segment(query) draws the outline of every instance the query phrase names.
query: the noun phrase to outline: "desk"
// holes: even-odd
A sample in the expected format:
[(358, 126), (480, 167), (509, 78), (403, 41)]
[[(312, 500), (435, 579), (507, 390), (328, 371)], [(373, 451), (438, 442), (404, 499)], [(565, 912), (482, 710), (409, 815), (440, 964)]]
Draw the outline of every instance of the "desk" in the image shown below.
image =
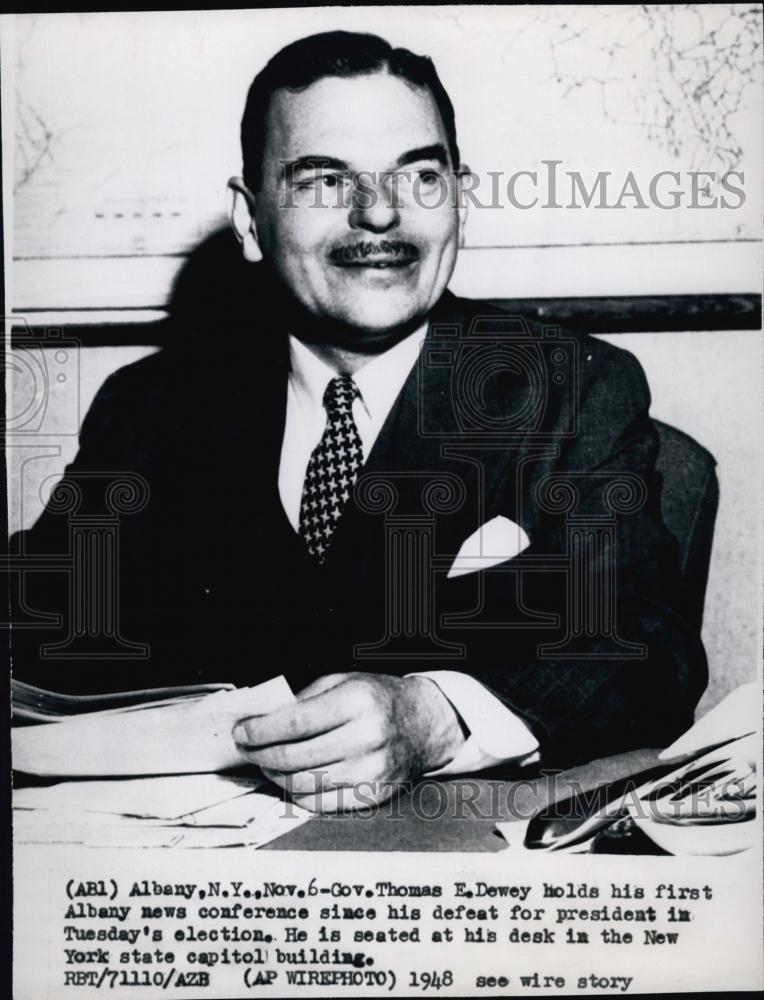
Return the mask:
[[(494, 827), (497, 822), (528, 819), (551, 803), (631, 775), (636, 775), (658, 763), (659, 749), (641, 749), (593, 761), (568, 770), (556, 772), (529, 771), (527, 778), (503, 769), (449, 779), (425, 778), (406, 791), (368, 811), (320, 815), (264, 845), (260, 850), (286, 851), (442, 852), (493, 853), (506, 849), (507, 843)], [(17, 845), (24, 850), (51, 850), (51, 845)], [(38, 781), (19, 774), (18, 787)], [(226, 849), (252, 851), (248, 847)], [(71, 848), (88, 853), (89, 848)]]
[(506, 849), (506, 842), (495, 829), (495, 822), (529, 817), (555, 799), (564, 799), (574, 791), (585, 791), (656, 764), (659, 750), (643, 749), (601, 759), (549, 776), (510, 781), (485, 775), (446, 780), (427, 779), (391, 804), (383, 804), (369, 816), (356, 814), (322, 815), (264, 846), (261, 850), (330, 851), (419, 851), (492, 853)]
[[(166, 971), (109, 939), (101, 945), (109, 954), (91, 969), (71, 966), (65, 949), (90, 949), (69, 936), (76, 932), (136, 933), (140, 954), (156, 948), (173, 952), (172, 965), (186, 975), (200, 970), (189, 954), (223, 952), (216, 940), (175, 936), (234, 927), (276, 934), (276, 949), (296, 957), (284, 960), (272, 951), (261, 967), (279, 976), (272, 996), (293, 995), (286, 971), (329, 969), (331, 961), (311, 958), (310, 949), (352, 948), (371, 957), (376, 970), (395, 970), (402, 985), (363, 991), (369, 995), (409, 996), (412, 972), (453, 970), (455, 987), (439, 996), (473, 995), (477, 978), (539, 969), (572, 984), (595, 973), (632, 976), (638, 992), (651, 994), (681, 982), (685, 989), (721, 988), (760, 980), (760, 936), (756, 918), (740, 921), (739, 914), (755, 914), (762, 893), (750, 856), (730, 859), (625, 857), (594, 858), (509, 848), (495, 830), (495, 821), (524, 817), (548, 804), (551, 793), (561, 797), (639, 772), (656, 762), (658, 750), (641, 750), (597, 761), (557, 774), (520, 782), (492, 776), (427, 781), (371, 817), (358, 815), (320, 816), (257, 851), (250, 848), (175, 850), (166, 848), (141, 850), (25, 845), (15, 852), (15, 968), (27, 986), (18, 998), (59, 997), (66, 976), (108, 969), (110, 975), (151, 976)], [(680, 885), (713, 887), (714, 906), (698, 901), (693, 924), (681, 926), (682, 945), (657, 954), (643, 947), (641, 927), (632, 950), (619, 943), (614, 966), (600, 948), (600, 926), (592, 930), (592, 947), (568, 948), (554, 907), (621, 903), (611, 888), (627, 882), (645, 889), (644, 904), (660, 908), (659, 934), (674, 927), (664, 922), (671, 900), (657, 897), (655, 887), (675, 881)], [(242, 964), (216, 965), (209, 999), (253, 995), (242, 983)], [(298, 917), (286, 912), (254, 916), (200, 910), (230, 906), (301, 907)], [(540, 920), (561, 947), (538, 950), (536, 941), (508, 937), (510, 932), (543, 931)], [(436, 913), (440, 904), (448, 908), (496, 905), (496, 917), (483, 918)], [(421, 946), (386, 938), (388, 926), (404, 931), (421, 930)], [(127, 907), (123, 918), (93, 916), (88, 905)], [(496, 887), (528, 888), (528, 909), (516, 894), (501, 903)], [(108, 900), (84, 898), (102, 882), (115, 888)], [(562, 892), (579, 892), (561, 901), (545, 895), (547, 881)], [(338, 996), (337, 987), (327, 988), (309, 995)], [(532, 906), (547, 910), (544, 917), (526, 915)], [(164, 886), (190, 888), (190, 894), (164, 891)], [(485, 924), (497, 937), (476, 937)], [(160, 991), (169, 999), (188, 991)], [(155, 930), (165, 935), (158, 943), (148, 935)], [(139, 990), (150, 1000), (161, 990)], [(384, 936), (356, 939), (357, 932)], [(480, 885), (475, 903), (469, 894)], [(456, 936), (442, 939), (445, 928)]]

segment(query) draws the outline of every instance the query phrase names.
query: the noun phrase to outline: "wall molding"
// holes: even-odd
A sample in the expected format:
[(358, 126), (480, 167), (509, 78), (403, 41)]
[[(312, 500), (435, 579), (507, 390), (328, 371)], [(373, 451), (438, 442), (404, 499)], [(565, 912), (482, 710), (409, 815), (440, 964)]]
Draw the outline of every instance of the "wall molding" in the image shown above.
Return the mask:
[[(652, 333), (659, 332), (761, 329), (761, 295), (738, 295), (698, 295), (492, 299), (494, 303), (509, 312), (516, 311), (550, 325), (558, 325), (574, 332), (591, 333)], [(61, 335), (86, 347), (147, 346), (163, 346), (168, 342), (169, 325), (166, 311), (153, 310), (115, 311), (61, 311), (28, 312), (21, 322), (14, 323), (11, 340), (13, 347), (27, 346), (31, 336), (36, 347), (58, 347), (57, 337)]]
[[(484, 247), (467, 247), (460, 252), (450, 286), (456, 294), (477, 298), (545, 299), (549, 298), (759, 294), (762, 289), (763, 257), (761, 240), (735, 240), (602, 244)], [(234, 238), (225, 229), (202, 242), (190, 255), (164, 256), (49, 258), (15, 259), (11, 271), (11, 298), (14, 312), (22, 314), (44, 311), (164, 310), (169, 304), (176, 281), (195, 257), (210, 253), (218, 268), (230, 271), (242, 265)]]

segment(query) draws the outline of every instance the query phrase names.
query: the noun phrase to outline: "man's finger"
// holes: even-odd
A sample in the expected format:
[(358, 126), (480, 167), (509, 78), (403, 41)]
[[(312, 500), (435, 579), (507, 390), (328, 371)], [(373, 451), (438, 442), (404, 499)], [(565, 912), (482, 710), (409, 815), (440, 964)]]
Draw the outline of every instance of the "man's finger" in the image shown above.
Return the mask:
[[(283, 772), (265, 768), (264, 773), (287, 791), (290, 796), (310, 795), (332, 790), (341, 787), (356, 787), (376, 790), (385, 773), (385, 759), (382, 753), (377, 752), (350, 760), (345, 760), (324, 766), (293, 772)], [(272, 776), (277, 775), (277, 779)]]
[(335, 687), (351, 677), (353, 675), (343, 674), (332, 674), (319, 677), (297, 693), (296, 698), (301, 701), (317, 696), (325, 691)]
[(296, 795), (291, 799), (295, 804), (309, 811), (317, 813), (337, 813), (364, 810), (372, 810), (392, 796), (397, 790), (396, 784), (391, 782), (381, 783), (362, 782), (357, 785), (325, 790), (313, 795)]
[(271, 770), (267, 768), (262, 768), (263, 775), (269, 780), (281, 788), (286, 790), (288, 775), (286, 775), (280, 771), (276, 770)]
[(329, 732), (351, 720), (353, 707), (331, 689), (315, 697), (294, 703), (262, 716), (252, 716), (239, 721), (233, 731), (234, 740), (244, 748), (255, 746), (259, 747), (299, 740)]
[(357, 757), (373, 747), (373, 741), (369, 740), (368, 728), (359, 720), (355, 720), (319, 736), (300, 741), (275, 744), (253, 748), (239, 747), (247, 759), (263, 768), (292, 772), (325, 766), (353, 757)]

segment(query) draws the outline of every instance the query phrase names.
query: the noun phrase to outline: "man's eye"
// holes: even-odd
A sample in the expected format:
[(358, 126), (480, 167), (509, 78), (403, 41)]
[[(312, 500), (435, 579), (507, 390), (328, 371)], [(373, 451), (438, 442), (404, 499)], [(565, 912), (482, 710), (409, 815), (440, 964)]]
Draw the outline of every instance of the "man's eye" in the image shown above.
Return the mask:
[(324, 175), (317, 174), (304, 177), (296, 182), (295, 186), (300, 190), (304, 190), (313, 189), (318, 186), (322, 186), (326, 189), (334, 189), (343, 184), (344, 179), (341, 175), (328, 174)]
[(429, 169), (419, 171), (419, 177), (422, 183), (429, 184), (435, 184), (440, 182), (440, 175), (437, 171)]
[(325, 174), (316, 176), (314, 183), (322, 186), (326, 189), (336, 189), (342, 187), (347, 183), (348, 179), (347, 177), (341, 174)]

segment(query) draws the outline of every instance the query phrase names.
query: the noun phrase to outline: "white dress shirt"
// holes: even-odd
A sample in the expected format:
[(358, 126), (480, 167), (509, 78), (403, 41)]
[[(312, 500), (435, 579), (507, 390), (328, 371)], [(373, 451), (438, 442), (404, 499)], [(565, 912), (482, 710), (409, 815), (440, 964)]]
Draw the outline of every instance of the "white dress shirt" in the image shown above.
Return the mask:
[[(477, 680), (464, 673), (447, 670), (436, 670), (418, 673), (435, 682), (461, 718), (470, 735), (453, 761), (431, 774), (467, 773), (519, 758), (537, 759), (538, 742), (523, 721)], [(310, 457), (321, 438), (326, 425), (326, 412), (323, 405), (324, 390), (337, 373), (294, 336), (289, 336), (290, 364), (285, 428), (279, 468), (279, 493), (287, 516), (295, 531), (299, 531), (299, 515), (304, 481)], [(418, 357), (427, 329), (425, 324), (389, 350), (375, 357), (352, 376), (360, 392), (353, 404), (353, 414), (366, 460), (381, 429)]]

